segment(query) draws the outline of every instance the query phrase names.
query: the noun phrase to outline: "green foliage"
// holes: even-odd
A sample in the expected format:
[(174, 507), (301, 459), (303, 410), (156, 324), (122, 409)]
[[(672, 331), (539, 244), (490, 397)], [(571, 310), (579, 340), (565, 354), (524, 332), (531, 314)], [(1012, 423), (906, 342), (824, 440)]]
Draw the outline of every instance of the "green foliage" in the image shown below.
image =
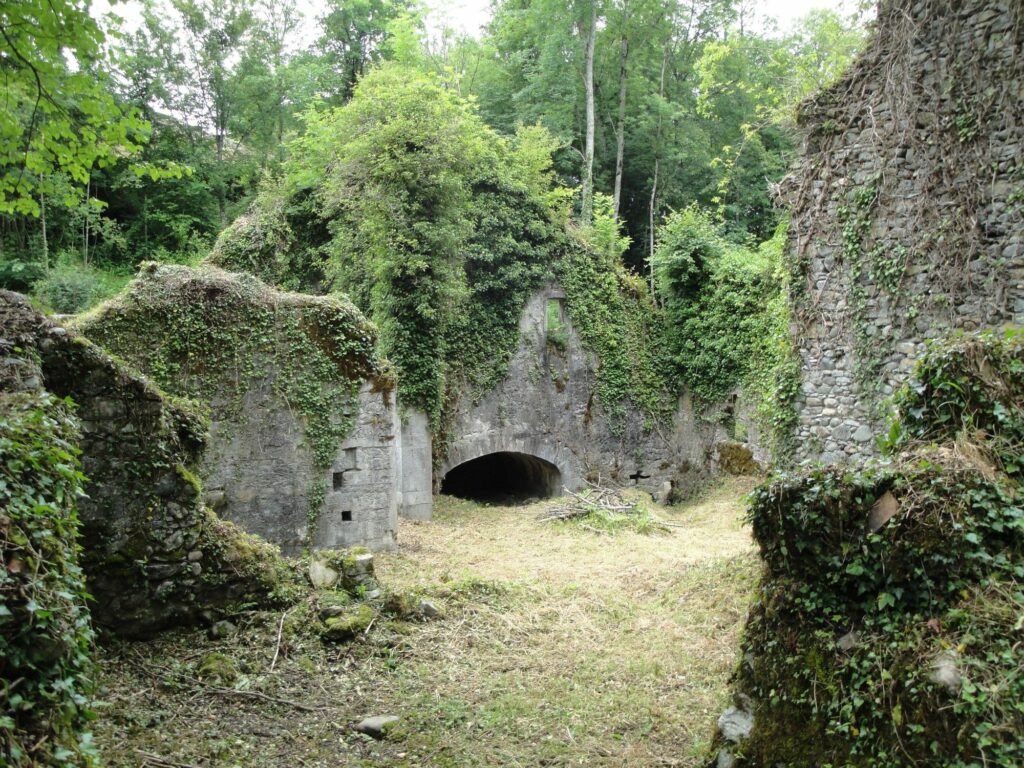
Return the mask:
[(667, 382), (660, 372), (659, 359), (658, 318), (645, 284), (625, 269), (621, 261), (620, 239), (601, 197), (595, 197), (595, 223), (593, 229), (584, 228), (571, 238), (556, 266), (556, 274), (566, 293), (566, 306), (574, 327), (586, 348), (600, 359), (595, 391), (614, 434), (623, 431), (627, 406), (635, 406), (651, 424), (670, 420), (675, 405)]
[(781, 258), (786, 236), (786, 223), (779, 226), (773, 238), (755, 251), (726, 242), (715, 223), (693, 207), (670, 215), (660, 230), (654, 264), (665, 309), (664, 342), (673, 380), (680, 386), (686, 386), (703, 405), (722, 401), (733, 389), (742, 388), (754, 395), (760, 420), (768, 430), (778, 460), (784, 459), (795, 422), (793, 403), (799, 383), (799, 368), (789, 335), (789, 309)]
[(992, 332), (943, 340), (932, 344), (927, 353), (918, 363), (912, 378), (892, 399), (899, 417), (892, 424), (884, 446), (890, 453), (916, 445), (958, 442), (962, 451), (972, 445), (982, 460), (990, 462), (1001, 471), (1017, 480), (1024, 476), (1024, 335), (1019, 329), (1008, 329), (1000, 335)]
[(55, 312), (68, 314), (82, 311), (117, 293), (129, 279), (125, 276), (112, 274), (108, 272), (81, 264), (75, 256), (64, 259), (43, 277), (35, 282), (32, 287), (34, 297), (42, 304)]
[(94, 685), (90, 654), (93, 636), (86, 602), (85, 578), (78, 564), (76, 501), (84, 485), (75, 444), (77, 428), (71, 414), (72, 403), (46, 395), (0, 394), (0, 627), (0, 751), (5, 765), (93, 765), (97, 756), (86, 725), (93, 716), (87, 705)]
[(493, 153), (488, 145), (489, 133), (467, 104), (433, 78), (392, 64), (374, 71), (359, 83), (352, 101), (344, 107), (322, 113), (306, 114), (307, 132), (293, 147), (294, 157), (288, 167), (289, 182), (299, 188), (315, 188), (323, 213), (336, 221), (331, 255), (338, 288), (355, 288), (353, 294), (368, 306), (381, 331), (381, 350), (395, 361), (403, 402), (438, 417), (444, 388), (444, 330), (464, 292), (463, 271), (464, 252), (473, 230), (468, 213), (475, 172)]
[[(1024, 569), (1024, 521), (1018, 461), (1024, 447), (1020, 393), (1024, 376), (1019, 335), (975, 337), (933, 347), (919, 365), (914, 379), (898, 397), (902, 422), (893, 428), (889, 448), (905, 450), (888, 464), (811, 470), (798, 475), (783, 475), (753, 492), (749, 514), (766, 566), (759, 603), (748, 624), (743, 645), (754, 661), (738, 670), (741, 687), (761, 702), (754, 734), (741, 753), (752, 764), (807, 762), (823, 765), (894, 766), (922, 764), (977, 768), (986, 765), (1019, 765), (1024, 759), (1024, 710), (1020, 705), (1024, 682), (1018, 652)], [(952, 684), (941, 684), (933, 679), (939, 664), (955, 670)]]
[(133, 110), (123, 110), (116, 102), (96, 65), (103, 60), (104, 35), (89, 13), (88, 6), (67, 0), (8, 0), (0, 13), (0, 58), (4, 63), (3, 95), (4, 108), (0, 115), (0, 213), (40, 215), (39, 195), (53, 191), (52, 178), (62, 173), (84, 186), (94, 165), (109, 165), (118, 156), (138, 152), (148, 126)]

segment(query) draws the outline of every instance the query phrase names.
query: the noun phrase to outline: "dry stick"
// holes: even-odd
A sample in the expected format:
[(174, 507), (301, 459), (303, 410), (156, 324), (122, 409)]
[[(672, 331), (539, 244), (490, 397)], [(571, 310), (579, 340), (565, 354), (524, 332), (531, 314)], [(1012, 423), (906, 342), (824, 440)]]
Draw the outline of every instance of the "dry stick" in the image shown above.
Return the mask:
[(164, 768), (199, 768), (193, 764), (176, 762), (162, 756), (139, 749), (134, 751), (144, 757), (147, 763), (151, 763)]
[(291, 706), (301, 711), (312, 712), (322, 711), (324, 708), (315, 708), (291, 700), (273, 696), (255, 691), (244, 691), (210, 685), (204, 681), (184, 674), (160, 665), (152, 665), (142, 662), (142, 666), (163, 671), (168, 674), (174, 675), (183, 680), (206, 690), (223, 695), (232, 695), (244, 697), (252, 697)]
[(274, 671), (279, 654), (283, 630), (283, 625), (286, 617), (290, 609), (284, 611), (281, 617), (278, 630), (275, 649), (270, 668), (270, 672)]
[(315, 712), (322, 711), (324, 708), (317, 708), (302, 704), (291, 700), (273, 696), (256, 691), (245, 691), (215, 686), (206, 686), (207, 690), (223, 695), (231, 696), (252, 697), (277, 703), (288, 705), (305, 712)]

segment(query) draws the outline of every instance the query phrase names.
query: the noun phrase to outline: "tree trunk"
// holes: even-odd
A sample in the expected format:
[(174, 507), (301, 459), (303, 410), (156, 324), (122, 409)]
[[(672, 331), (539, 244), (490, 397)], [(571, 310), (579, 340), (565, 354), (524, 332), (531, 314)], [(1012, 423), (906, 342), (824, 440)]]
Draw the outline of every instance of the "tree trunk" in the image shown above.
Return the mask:
[(40, 217), (42, 244), (43, 262), (44, 270), (49, 273), (49, 257), (47, 231), (46, 216), (46, 201), (45, 194), (40, 194)]
[(628, 2), (624, 7), (624, 13), (620, 60), (618, 117), (616, 127), (616, 168), (613, 195), (613, 214), (616, 222), (619, 216), (621, 201), (621, 192), (624, 162), (625, 126), (627, 87), (628, 42), (626, 28), (628, 21)]
[(663, 119), (662, 106), (661, 102), (664, 98), (665, 83), (667, 66), (671, 48), (671, 43), (665, 45), (660, 74), (659, 89), (658, 118), (655, 139), (655, 162), (649, 206), (649, 260), (650, 286), (652, 298), (655, 298), (655, 279), (654, 264), (655, 240), (655, 218), (657, 202), (657, 193), (661, 154), (661, 138)]
[(581, 198), (581, 219), (584, 224), (591, 224), (593, 216), (593, 179), (595, 116), (594, 91), (594, 61), (597, 15), (596, 0), (592, 0), (590, 8), (590, 24), (585, 44), (585, 71), (584, 78), (586, 105), (586, 124), (584, 162)]
[(84, 209), (83, 234), (83, 262), (87, 267), (89, 264), (89, 237), (90, 209), (89, 202), (91, 194), (91, 180), (87, 182), (87, 186)]

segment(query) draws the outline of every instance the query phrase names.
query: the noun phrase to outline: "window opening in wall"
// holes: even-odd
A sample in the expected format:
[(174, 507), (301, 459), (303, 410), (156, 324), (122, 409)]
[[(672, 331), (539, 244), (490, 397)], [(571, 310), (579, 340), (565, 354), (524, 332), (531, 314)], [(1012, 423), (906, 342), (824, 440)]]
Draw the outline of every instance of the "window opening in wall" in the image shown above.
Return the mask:
[(344, 471), (339, 472), (333, 472), (333, 490), (338, 491), (344, 487)]
[(341, 517), (342, 521), (347, 522), (352, 521), (352, 510), (343, 510), (341, 513)]
[(568, 336), (564, 317), (562, 300), (557, 298), (549, 298), (546, 304), (546, 339), (548, 344), (555, 349), (564, 350), (568, 344)]

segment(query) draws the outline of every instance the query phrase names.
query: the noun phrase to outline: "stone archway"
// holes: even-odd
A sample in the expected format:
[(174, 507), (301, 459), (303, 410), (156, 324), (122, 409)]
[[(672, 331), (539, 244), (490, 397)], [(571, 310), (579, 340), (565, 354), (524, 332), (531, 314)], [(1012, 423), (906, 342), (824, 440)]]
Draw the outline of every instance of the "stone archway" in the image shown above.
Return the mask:
[(546, 498), (559, 493), (562, 487), (562, 473), (554, 463), (534, 455), (513, 451), (497, 451), (488, 453), (453, 466), (441, 478), (440, 493), (478, 501), (490, 501), (520, 503), (533, 499)]

